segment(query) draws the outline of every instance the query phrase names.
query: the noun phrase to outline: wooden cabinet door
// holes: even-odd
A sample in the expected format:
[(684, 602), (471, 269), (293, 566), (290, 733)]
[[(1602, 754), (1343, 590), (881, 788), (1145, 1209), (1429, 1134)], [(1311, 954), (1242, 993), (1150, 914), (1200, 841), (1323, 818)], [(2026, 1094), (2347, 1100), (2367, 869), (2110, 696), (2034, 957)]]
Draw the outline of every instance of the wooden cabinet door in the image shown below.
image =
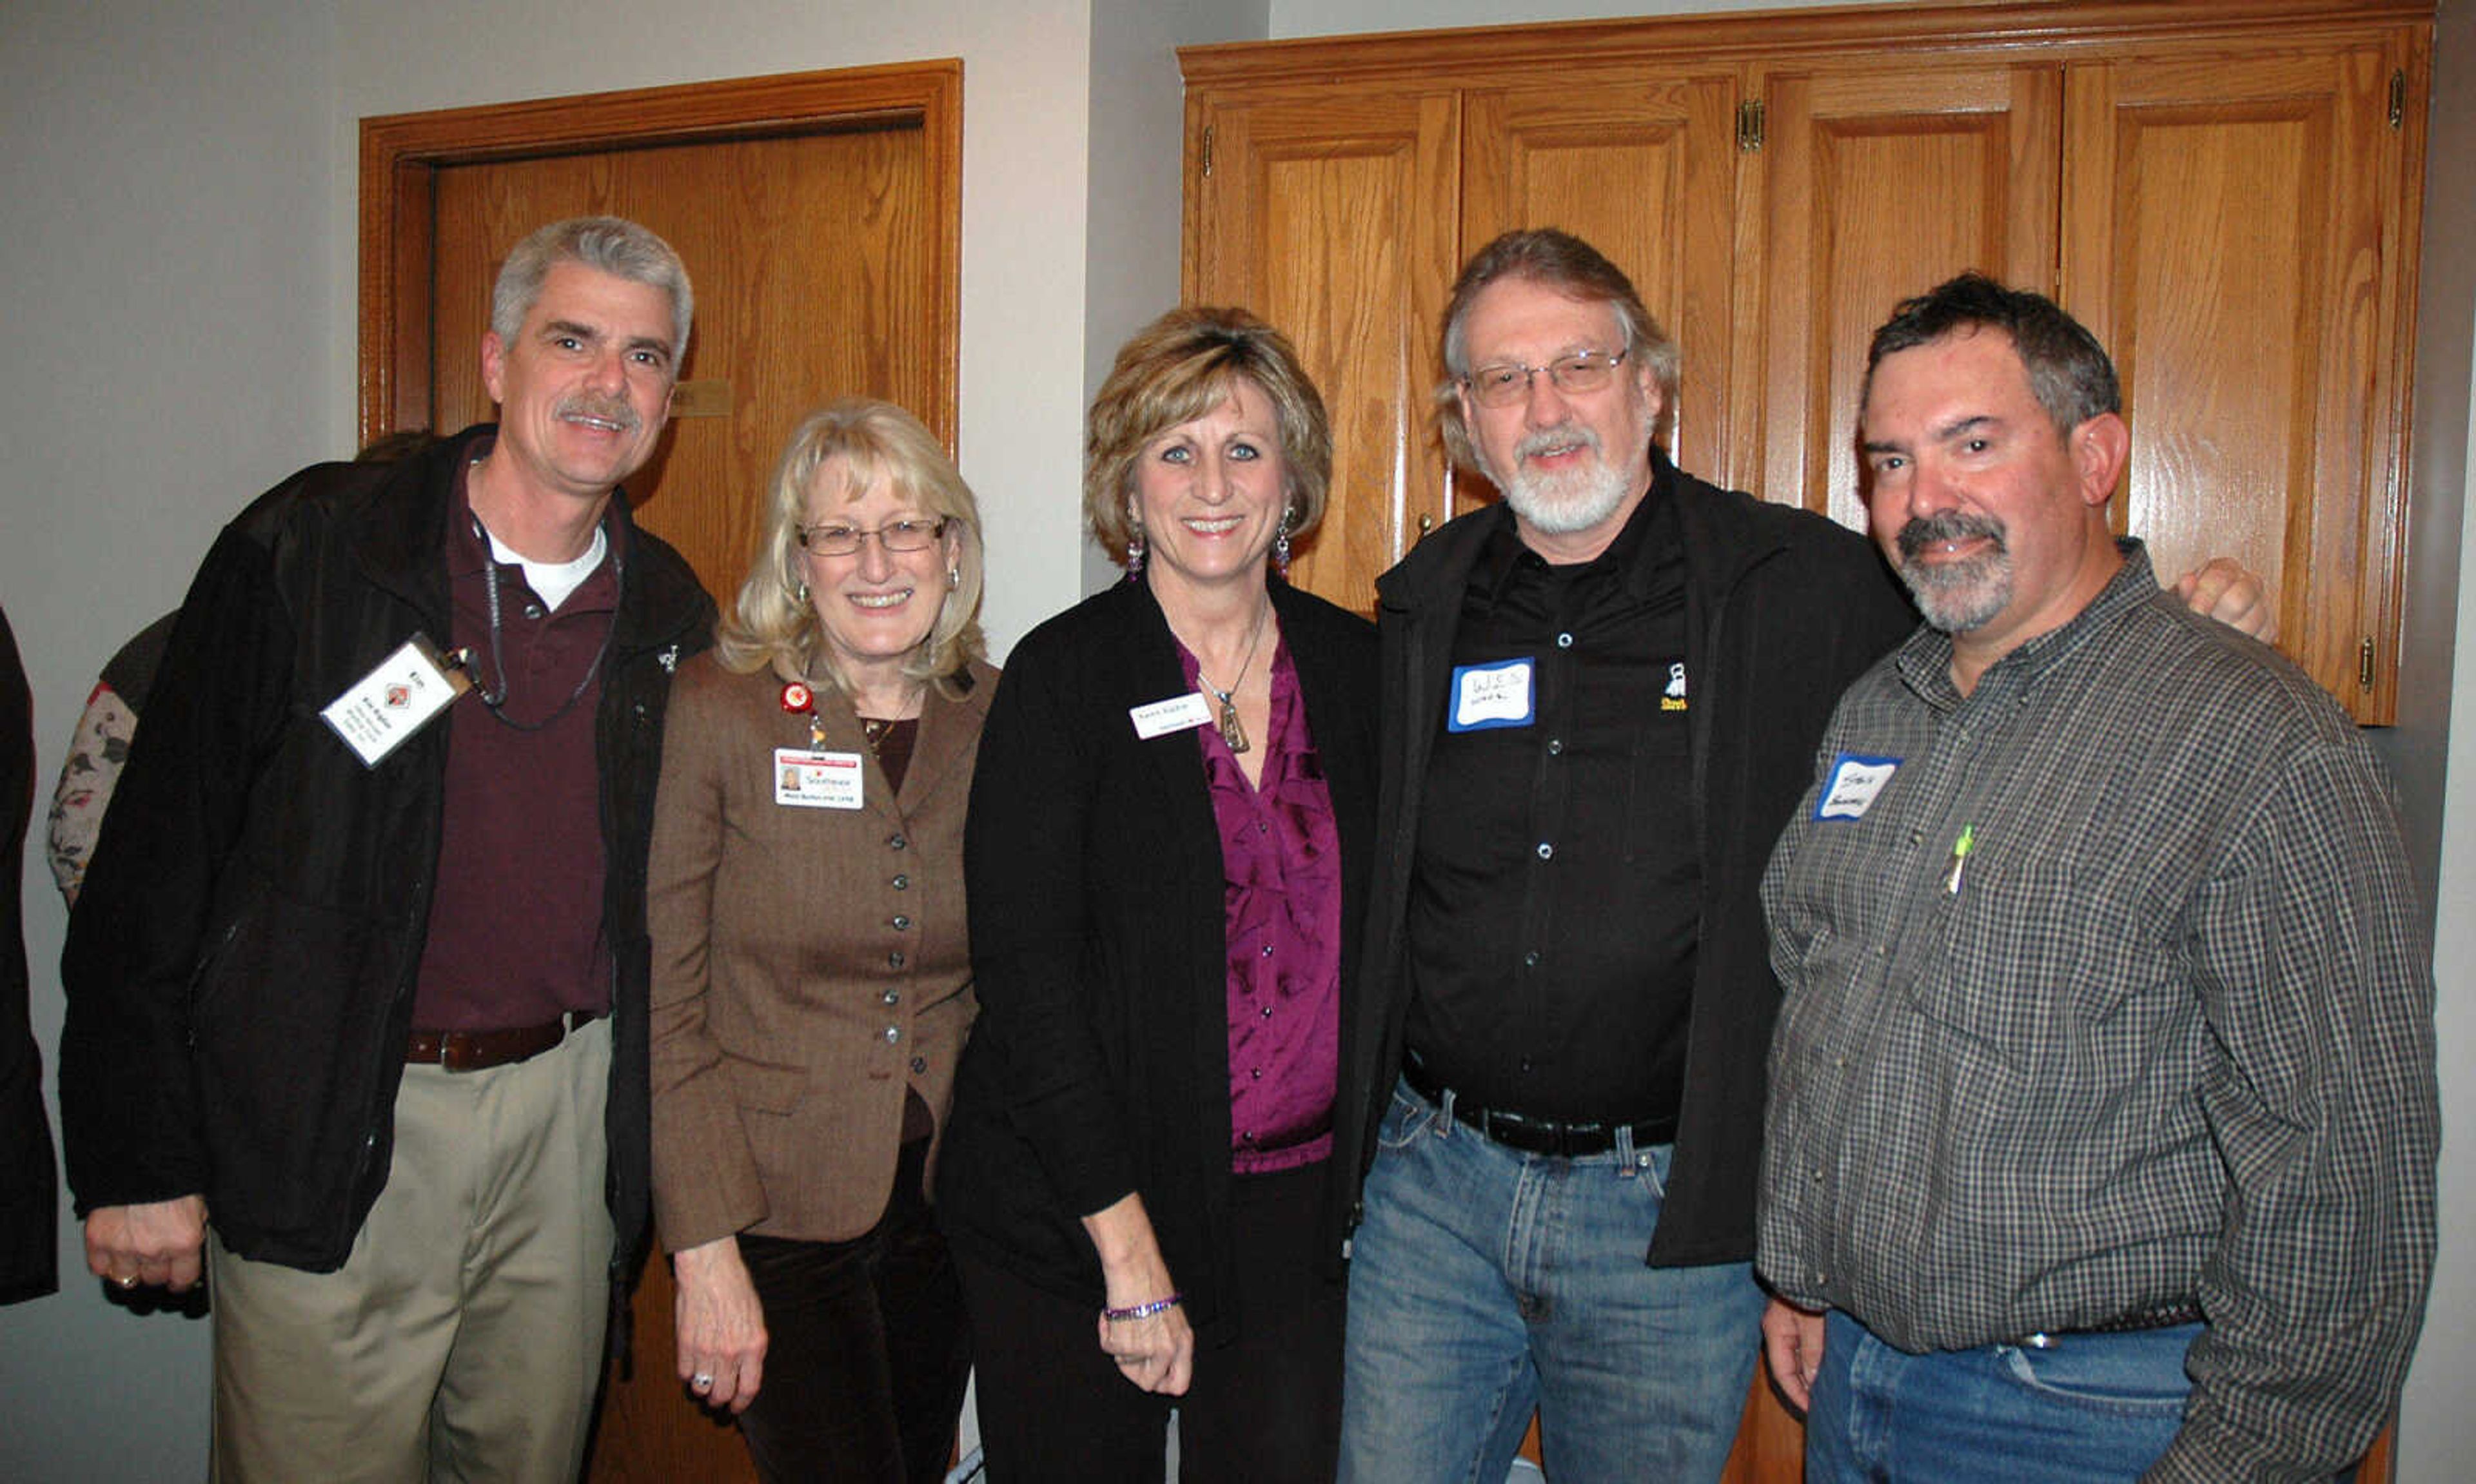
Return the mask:
[(1242, 305), (1289, 334), (1326, 402), (1333, 436), (1331, 496), (1323, 525), (1298, 547), (1291, 580), (1343, 606), (1373, 615), (1374, 578), (1397, 559), (1423, 514), (1439, 521), (1447, 511), (1444, 461), (1431, 412), (1437, 325), (1457, 262), (1453, 205), (1458, 196), (1458, 98), (1450, 88), (1379, 90), (1344, 87), (1283, 88), (1236, 103), (1191, 96), (1185, 260), (1189, 302)]
[[(1629, 69), (1473, 90), (1465, 94), (1460, 245), (1467, 256), (1508, 229), (1558, 227), (1587, 240), (1627, 272), (1647, 308), (1679, 344), (1683, 375), (1669, 447), (1682, 467), (1705, 474), (1725, 468), (1736, 183), (1733, 136), (1738, 85), (1734, 69), (1705, 67), (1702, 72)], [(1455, 514), (1486, 499), (1484, 482), (1473, 478), (1455, 499)]]
[(1737, 485), (1774, 501), (1805, 506), (1863, 532), (1856, 451), (1858, 405), (1869, 340), (1897, 303), (1972, 266), (2018, 286), (2051, 291), (2056, 258), (2062, 87), (2055, 66), (1903, 59), (1894, 66), (1831, 68), (1827, 64), (1757, 73), (1763, 111), (1760, 146), (1742, 155), (1747, 203), (1739, 324), (1744, 337), (1732, 391), (1741, 432), (1727, 474)]
[(2182, 54), (2168, 59), (2075, 65), (2067, 71), (2063, 301), (2110, 349), (2121, 378), (2134, 449), (2115, 520), (2149, 541), (2159, 572), (2169, 576), (2209, 554), (2230, 554), (2272, 581), (2280, 603), (2281, 646), (2366, 724), (2392, 717), (2408, 355), (2420, 176), (2405, 163), (2420, 155), (2424, 66), (2420, 35), (2402, 31), (2388, 40)]

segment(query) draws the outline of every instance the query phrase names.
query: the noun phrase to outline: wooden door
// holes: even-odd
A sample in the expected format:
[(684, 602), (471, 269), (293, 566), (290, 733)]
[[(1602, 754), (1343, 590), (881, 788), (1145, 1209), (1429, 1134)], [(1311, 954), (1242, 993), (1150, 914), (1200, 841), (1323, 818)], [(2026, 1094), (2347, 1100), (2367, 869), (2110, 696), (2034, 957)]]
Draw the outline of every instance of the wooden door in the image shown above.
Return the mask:
[(1866, 529), (1856, 457), (1858, 402), (1869, 335), (1898, 302), (1972, 266), (2019, 286), (2052, 290), (2056, 252), (2061, 123), (2061, 72), (2051, 65), (1940, 62), (1920, 57), (1893, 66), (1814, 67), (1758, 73), (1760, 144), (1744, 154), (1749, 229), (1740, 326), (1746, 336), (1733, 393), (1744, 432), (1726, 472), (1728, 482), (1780, 503), (1800, 504), (1862, 532)]
[[(1738, 85), (1733, 69), (1704, 67), (1646, 77), (1641, 68), (1610, 69), (1470, 91), (1465, 102), (1460, 244), (1465, 255), (1513, 228), (1557, 227), (1582, 237), (1626, 271), (1647, 308), (1679, 345), (1683, 377), (1669, 445), (1681, 466), (1698, 472), (1722, 470), (1726, 465), (1735, 200), (1733, 124)], [(1486, 496), (1483, 482), (1455, 498), (1453, 514), (1476, 507)]]
[(2425, 65), (2423, 33), (2401, 30), (2389, 40), (2186, 52), (2166, 59), (2076, 65), (2068, 71), (2063, 301), (2110, 349), (2121, 379), (2134, 445), (2115, 520), (2147, 540), (2160, 572), (2172, 574), (2212, 554), (2229, 554), (2270, 580), (2280, 602), (2280, 646), (2366, 724), (2392, 716), (2403, 520), (2406, 388), (2420, 192)]
[(1189, 302), (1244, 306), (1289, 334), (1326, 402), (1333, 441), (1331, 498), (1321, 528), (1298, 548), (1292, 581), (1348, 608), (1373, 615), (1374, 578), (1394, 562), (1416, 532), (1449, 515), (1444, 461), (1432, 416), (1437, 326), (1456, 263), (1458, 102), (1450, 88), (1368, 89), (1290, 87), (1240, 104), (1199, 95), (1190, 99), (1184, 294)]
[[(362, 430), (365, 437), (401, 426), (453, 430), (492, 415), (477, 361), (491, 284), (509, 248), (538, 224), (568, 215), (613, 212), (660, 233), (683, 257), (696, 292), (694, 331), (670, 430), (628, 488), (643, 524), (681, 549), (708, 589), (727, 606), (748, 565), (760, 498), (786, 434), (806, 410), (841, 393), (877, 395), (904, 405), (953, 447), (959, 200), (959, 63), (933, 62), (365, 120), (363, 130)], [(658, 1253), (646, 1265), (633, 1303), (632, 1369), (608, 1378), (588, 1471), (596, 1481), (742, 1480), (755, 1477), (736, 1431), (691, 1401), (674, 1373), (671, 1274)]]

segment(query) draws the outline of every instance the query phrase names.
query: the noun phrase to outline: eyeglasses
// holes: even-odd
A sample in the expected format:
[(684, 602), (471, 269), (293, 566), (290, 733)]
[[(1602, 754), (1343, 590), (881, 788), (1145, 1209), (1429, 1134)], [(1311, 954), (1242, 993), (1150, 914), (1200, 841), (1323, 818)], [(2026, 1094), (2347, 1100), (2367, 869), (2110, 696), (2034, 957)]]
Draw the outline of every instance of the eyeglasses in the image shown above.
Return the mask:
[(796, 529), (801, 547), (815, 556), (840, 557), (858, 555), (866, 539), (873, 535), (887, 553), (908, 553), (928, 549), (941, 538), (948, 521), (943, 517), (934, 519), (907, 519), (895, 521), (871, 532), (843, 523), (829, 523)]
[(1618, 365), (1627, 358), (1629, 350), (1611, 354), (1586, 350), (1556, 359), (1542, 367), (1501, 362), (1474, 368), (1461, 383), (1480, 406), (1491, 408), (1508, 407), (1526, 398), (1532, 378), (1544, 370), (1561, 394), (1585, 394), (1598, 391), (1611, 384)]

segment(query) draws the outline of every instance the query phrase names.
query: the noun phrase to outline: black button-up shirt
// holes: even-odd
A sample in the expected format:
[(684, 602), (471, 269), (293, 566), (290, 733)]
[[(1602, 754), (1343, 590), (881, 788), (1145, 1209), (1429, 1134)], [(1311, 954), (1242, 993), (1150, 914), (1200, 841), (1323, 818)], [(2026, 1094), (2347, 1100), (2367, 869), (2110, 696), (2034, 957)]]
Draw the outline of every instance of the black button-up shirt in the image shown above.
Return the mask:
[[(1413, 993), (1404, 1034), (1427, 1077), (1478, 1105), (1549, 1118), (1634, 1123), (1672, 1118), (1679, 1103), (1698, 920), (1699, 872), (1693, 826), (1683, 560), (1674, 514), (1653, 489), (1604, 554), (1585, 565), (1551, 567), (1505, 527), (1473, 567), (1453, 647), (1454, 671), (1424, 791), (1407, 925)], [(1449, 725), (1465, 685), (1463, 668), (1526, 660), (1531, 668), (1528, 720), (1456, 731)]]

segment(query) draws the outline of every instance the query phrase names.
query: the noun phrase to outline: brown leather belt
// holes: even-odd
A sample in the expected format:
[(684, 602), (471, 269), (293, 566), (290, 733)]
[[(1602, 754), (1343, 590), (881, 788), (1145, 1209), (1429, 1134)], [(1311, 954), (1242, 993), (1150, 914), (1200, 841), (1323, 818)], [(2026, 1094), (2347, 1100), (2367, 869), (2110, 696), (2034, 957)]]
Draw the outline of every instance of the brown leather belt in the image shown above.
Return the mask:
[(486, 1030), (428, 1030), (416, 1028), (409, 1033), (406, 1054), (407, 1063), (435, 1064), (450, 1072), (477, 1071), (523, 1061), (559, 1045), (569, 1030), (580, 1027), (598, 1017), (594, 1012), (573, 1011), (557, 1019), (534, 1026)]

